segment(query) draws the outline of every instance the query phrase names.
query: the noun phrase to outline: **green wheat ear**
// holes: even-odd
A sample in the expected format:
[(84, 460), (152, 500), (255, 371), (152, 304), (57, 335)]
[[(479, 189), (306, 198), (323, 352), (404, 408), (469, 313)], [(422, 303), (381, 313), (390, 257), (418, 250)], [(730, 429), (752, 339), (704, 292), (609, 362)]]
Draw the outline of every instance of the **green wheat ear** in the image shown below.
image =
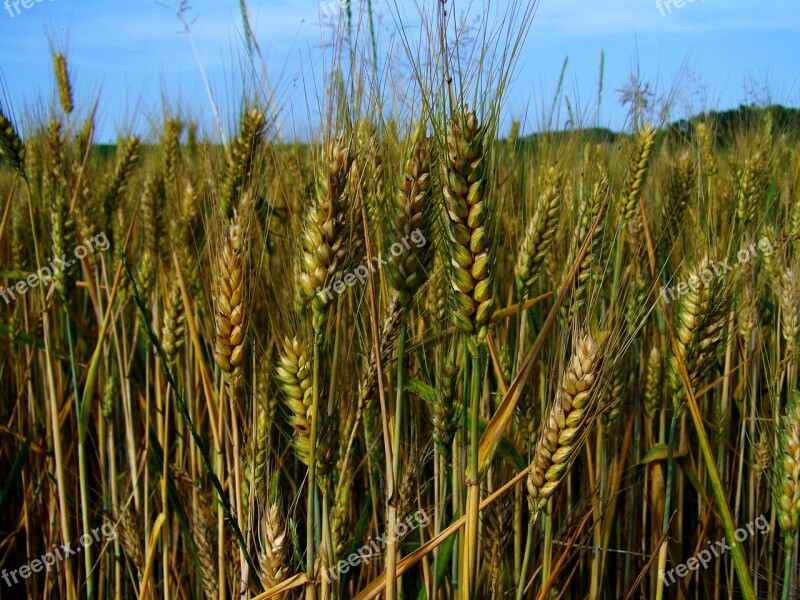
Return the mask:
[[(680, 305), (676, 315), (675, 335), (678, 346), (683, 356), (692, 389), (697, 390), (700, 384), (713, 368), (718, 358), (717, 353), (722, 346), (726, 335), (726, 325), (730, 301), (728, 280), (723, 272), (718, 276), (713, 272), (712, 263), (708, 258), (703, 258), (687, 276), (693, 282), (688, 287), (688, 291), (680, 300)], [(685, 390), (678, 371), (676, 359), (673, 355), (670, 359), (668, 377), (673, 394), (673, 401), (677, 407), (685, 398)]]
[(790, 393), (785, 412), (781, 419), (778, 441), (779, 449), (777, 460), (775, 464), (775, 475), (777, 486), (777, 493), (775, 501), (779, 524), (784, 534), (786, 543), (792, 545), (800, 523), (800, 400), (796, 389)]
[(13, 124), (0, 107), (0, 160), (6, 162), (13, 168), (23, 177), (25, 177), (25, 146)]
[(58, 88), (60, 105), (65, 114), (71, 114), (74, 108), (72, 87), (69, 76), (68, 71), (66, 58), (63, 53), (59, 52), (54, 55), (53, 60), (55, 74)]
[(642, 193), (651, 161), (656, 133), (651, 124), (648, 124), (636, 134), (634, 144), (634, 151), (631, 158), (623, 190), (621, 205), (621, 217), (624, 224), (630, 221), (637, 209), (639, 200)]
[(239, 136), (232, 142), (229, 156), (227, 162), (222, 190), (221, 207), (224, 217), (228, 223), (233, 219), (234, 211), (237, 207), (237, 203), (246, 190), (253, 174), (258, 150), (264, 139), (264, 130), (266, 123), (266, 116), (257, 109), (251, 109), (245, 113), (242, 119)]
[(561, 212), (562, 200), (563, 172), (555, 167), (550, 167), (545, 174), (544, 180), (536, 209), (519, 249), (515, 270), (515, 281), (519, 298), (532, 295), (534, 285), (538, 279), (548, 251), (553, 241)]

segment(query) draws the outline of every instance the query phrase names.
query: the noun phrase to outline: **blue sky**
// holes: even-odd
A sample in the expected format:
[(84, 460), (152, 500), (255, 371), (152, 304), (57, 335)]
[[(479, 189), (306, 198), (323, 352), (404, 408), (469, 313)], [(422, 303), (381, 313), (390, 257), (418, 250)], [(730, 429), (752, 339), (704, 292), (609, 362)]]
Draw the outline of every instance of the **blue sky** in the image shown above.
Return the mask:
[[(800, 107), (800, 8), (795, 0), (685, 0), (683, 7), (658, 8), (655, 0), (541, 0), (519, 60), (517, 74), (506, 100), (505, 116), (524, 119), (526, 132), (538, 129), (550, 107), (565, 57), (569, 57), (563, 92), (584, 122), (620, 129), (627, 126), (627, 110), (620, 106), (618, 91), (636, 68), (660, 98), (672, 94), (673, 120), (707, 108), (731, 108), (745, 102), (762, 102), (766, 99)], [(225, 127), (236, 121), (244, 89), (258, 87), (241, 67), (245, 56), (238, 0), (195, 0), (191, 2), (191, 41), (175, 16), (175, 0), (24, 0), (12, 17), (0, 2), (0, 70), (6, 86), (6, 102), (17, 116), (49, 106), (55, 97), (49, 48), (66, 49), (73, 76), (77, 105), (85, 110), (99, 94), (99, 141), (113, 141), (119, 132), (149, 135), (156, 130), (164, 108), (184, 107), (213, 132), (212, 108), (191, 42), (195, 44)], [(281, 128), (284, 135), (306, 137), (316, 121), (318, 103), (315, 90), (324, 76), (320, 3), (314, 0), (248, 0), (252, 25), (266, 60), (267, 73), (281, 103)], [(391, 15), (395, 0), (373, 0), (381, 39), (390, 40), (397, 25)], [(605, 90), (599, 115), (596, 105), (601, 50), (605, 52)], [(568, 117), (562, 100), (555, 125), (564, 126)], [(484, 0), (473, 0), (472, 10), (479, 12)]]

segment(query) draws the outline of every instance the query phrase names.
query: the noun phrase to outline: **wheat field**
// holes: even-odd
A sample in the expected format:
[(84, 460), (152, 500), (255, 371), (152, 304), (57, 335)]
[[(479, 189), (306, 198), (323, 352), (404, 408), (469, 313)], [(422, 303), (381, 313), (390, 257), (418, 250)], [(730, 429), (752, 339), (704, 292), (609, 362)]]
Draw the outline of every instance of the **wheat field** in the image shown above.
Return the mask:
[(800, 121), (796, 111), (776, 105), (702, 114), (680, 123), (665, 122), (640, 95), (631, 94), (629, 130), (619, 133), (587, 126), (520, 136), (520, 121), (502, 127), (504, 104), (537, 3), (509, 2), (503, 26), (463, 39), (446, 2), (431, 3), (420, 38), (401, 38), (413, 86), (398, 105), (387, 101), (386, 76), (347, 48), (370, 47), (369, 29), (340, 28), (341, 59), (330, 65), (319, 131), (308, 141), (288, 141), (277, 131), (275, 98), (242, 93), (232, 129), (223, 141), (181, 109), (165, 110), (150, 132), (123, 132), (111, 146), (94, 141), (97, 107), (74, 102), (68, 52), (52, 51), (55, 97), (48, 107), (0, 106), (0, 598), (498, 599), (789, 598), (797, 596), (800, 511)]

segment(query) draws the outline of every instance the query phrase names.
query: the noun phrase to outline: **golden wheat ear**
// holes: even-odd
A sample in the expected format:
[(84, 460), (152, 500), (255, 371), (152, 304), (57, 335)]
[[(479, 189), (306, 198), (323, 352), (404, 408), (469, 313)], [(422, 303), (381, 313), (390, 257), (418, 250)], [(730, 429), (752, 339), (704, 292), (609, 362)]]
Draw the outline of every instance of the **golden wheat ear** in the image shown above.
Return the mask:
[[(281, 583), (290, 575), (290, 539), (281, 507), (278, 502), (273, 502), (262, 516), (260, 531), (261, 550), (258, 555), (262, 581), (265, 587), (269, 589)], [(277, 598), (284, 597), (280, 594)]]
[(594, 411), (595, 401), (594, 395), (601, 363), (599, 346), (590, 334), (581, 334), (578, 339), (556, 395), (536, 442), (530, 473), (527, 482), (531, 512), (535, 514), (542, 510), (550, 497), (554, 494), (569, 469), (570, 463), (581, 446)]
[(222, 372), (230, 374), (243, 363), (244, 356), (244, 344), (247, 327), (245, 301), (245, 271), (243, 253), (243, 233), (237, 218), (229, 228), (222, 247), (222, 251), (217, 262), (217, 284), (218, 290), (217, 305), (215, 359)]

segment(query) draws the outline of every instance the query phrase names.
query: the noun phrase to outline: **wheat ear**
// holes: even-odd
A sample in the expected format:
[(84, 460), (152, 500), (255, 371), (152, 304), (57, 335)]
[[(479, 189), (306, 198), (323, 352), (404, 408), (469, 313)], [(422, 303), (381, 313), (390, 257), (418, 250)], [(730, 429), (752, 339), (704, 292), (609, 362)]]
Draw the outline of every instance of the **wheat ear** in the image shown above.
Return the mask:
[(136, 136), (132, 136), (125, 141), (122, 152), (117, 161), (113, 174), (108, 181), (103, 201), (103, 211), (106, 224), (109, 224), (111, 213), (125, 191), (130, 181), (133, 169), (139, 156), (139, 152), (141, 144), (140, 138)]
[[(303, 344), (295, 337), (292, 341), (287, 338), (283, 343), (283, 348), (276, 371), (276, 378), (282, 391), (289, 414), (288, 420), (293, 432), (291, 442), (297, 457), (304, 465), (309, 466), (311, 461), (311, 412), (313, 397), (313, 379), (312, 366), (309, 353)], [(333, 429), (329, 427), (323, 430), (317, 441), (317, 477), (322, 488), (332, 467), (332, 449), (331, 440)]]
[[(566, 264), (570, 265), (574, 262), (572, 257), (576, 255), (582, 242), (590, 232), (592, 226), (599, 216), (599, 221), (592, 233), (591, 244), (588, 251), (581, 262), (576, 279), (576, 283), (568, 304), (561, 305), (559, 315), (563, 323), (572, 318), (581, 307), (586, 303), (593, 274), (597, 272), (602, 262), (603, 231), (607, 213), (605, 207), (610, 191), (610, 186), (607, 178), (603, 173), (594, 186), (591, 199), (585, 203), (575, 235), (576, 245), (573, 245), (570, 256)], [(595, 274), (595, 280), (600, 278)]]
[(427, 279), (432, 255), (431, 231), (430, 222), (432, 203), (431, 171), (433, 142), (422, 134), (415, 141), (411, 156), (406, 162), (401, 185), (396, 194), (396, 208), (395, 229), (397, 238), (393, 247), (402, 248), (398, 254), (392, 250), (388, 279), (397, 292), (401, 304), (406, 307), (410, 304), (416, 292)]
[(216, 600), (219, 596), (219, 591), (218, 580), (216, 574), (216, 561), (214, 549), (210, 539), (212, 533), (201, 510), (194, 510), (192, 517), (192, 526), (197, 553), (198, 568), (202, 585), (203, 591), (207, 600)]
[(233, 220), (236, 199), (245, 191), (251, 177), (257, 151), (263, 141), (266, 120), (264, 114), (256, 109), (251, 109), (245, 113), (241, 123), (239, 136), (232, 143), (229, 157), (227, 162), (221, 200), (221, 206), (224, 218), (228, 221)]
[[(261, 522), (261, 550), (258, 555), (260, 567), (262, 571), (261, 576), (263, 584), (268, 589), (281, 583), (289, 576), (290, 562), (290, 544), (280, 504), (275, 502), (264, 512)], [(276, 598), (284, 597), (281, 595)]]
[(800, 266), (797, 265), (793, 268), (786, 268), (781, 271), (780, 279), (779, 300), (781, 312), (781, 331), (785, 344), (785, 358), (791, 360), (796, 357), (798, 346), (798, 337), (800, 333)]
[(695, 192), (696, 179), (693, 158), (688, 152), (684, 152), (673, 166), (670, 175), (668, 197), (662, 208), (662, 226), (661, 241), (662, 255), (666, 257), (679, 232), (681, 224)]
[(538, 204), (519, 249), (515, 269), (515, 281), (519, 298), (532, 294), (534, 285), (539, 277), (541, 267), (554, 238), (561, 210), (561, 192), (563, 184), (563, 173), (555, 167), (550, 167), (545, 176)]
[[(775, 463), (775, 480), (776, 485), (775, 506), (780, 527), (784, 535), (786, 572), (783, 585), (789, 585), (790, 575), (790, 564), (800, 520), (800, 399), (796, 390), (790, 390), (786, 411), (781, 420), (778, 438), (778, 457)], [(784, 593), (783, 598), (789, 597)]]
[(588, 334), (581, 334), (577, 341), (574, 350), (551, 407), (537, 439), (527, 485), (532, 514), (538, 513), (557, 489), (567, 472), (571, 461), (581, 445), (593, 413), (595, 388), (601, 363), (600, 350), (594, 339)]
[(0, 106), (0, 159), (6, 162), (22, 176), (25, 177), (25, 146), (12, 122), (4, 113)]
[(445, 184), (443, 188), (447, 217), (451, 256), (450, 278), (455, 298), (454, 320), (462, 332), (475, 335), (478, 343), (483, 343), (488, 333), (488, 325), (493, 311), (491, 233), (492, 215), (487, 198), (487, 171), (488, 153), (485, 128), (481, 126), (475, 113), (463, 111), (452, 118), (447, 141), (448, 150)]
[(240, 228), (239, 219), (234, 219), (222, 244), (222, 251), (217, 261), (217, 290), (215, 360), (222, 371), (229, 375), (242, 364), (244, 357), (244, 344), (247, 326), (245, 303), (245, 270), (243, 252), (243, 233)]
[(140, 575), (144, 569), (144, 554), (141, 539), (139, 535), (140, 528), (136, 525), (133, 513), (133, 508), (130, 506), (123, 511), (117, 510), (115, 517), (117, 524), (116, 530), (119, 534), (119, 540), (124, 553), (129, 559)]
[(170, 287), (163, 318), (162, 333), (162, 347), (169, 362), (172, 363), (176, 358), (178, 353), (184, 342), (184, 333), (186, 318), (180, 288), (177, 282), (173, 282)]
[(68, 114), (72, 113), (74, 106), (72, 88), (68, 72), (67, 63), (66, 58), (63, 53), (59, 52), (53, 56), (54, 69), (59, 95), (59, 100), (64, 113)]
[(663, 371), (661, 355), (657, 345), (653, 345), (647, 360), (646, 371), (646, 378), (643, 404), (648, 418), (652, 421), (657, 415), (663, 404), (662, 381)]
[(165, 121), (164, 130), (163, 148), (164, 152), (163, 167), (165, 182), (167, 183), (168, 199), (172, 201), (177, 201), (178, 186), (178, 175), (180, 159), (180, 137), (183, 130), (183, 124), (177, 119), (170, 118)]
[(326, 292), (326, 286), (336, 279), (348, 255), (348, 233), (351, 226), (348, 222), (349, 204), (346, 192), (346, 185), (352, 161), (350, 150), (342, 138), (338, 137), (327, 148), (323, 163), (319, 168), (315, 204), (306, 211), (303, 231), (300, 237), (302, 252), (300, 264), (299, 283), (305, 299), (311, 302), (314, 315), (314, 325), (316, 332), (321, 330), (327, 318), (327, 310), (332, 296)]
[(737, 165), (734, 169), (734, 176), (736, 209), (735, 213), (738, 224), (743, 228), (753, 219), (757, 206), (765, 188), (766, 168), (764, 157), (761, 152), (756, 152), (745, 160), (743, 165)]
[[(56, 257), (61, 257), (72, 253), (76, 245), (74, 219), (69, 209), (67, 183), (61, 125), (57, 120), (51, 118), (47, 138), (47, 163), (44, 181), (45, 192), (50, 195), (51, 207), (50, 216), (52, 255)], [(77, 263), (70, 260), (59, 269), (55, 270), (53, 275), (56, 291), (64, 304), (68, 304), (71, 290), (74, 284), (74, 280)]]
[(718, 165), (716, 157), (716, 152), (715, 135), (704, 122), (697, 125), (697, 133), (700, 140), (704, 166), (706, 174), (710, 176), (716, 175), (718, 171)]
[[(677, 323), (674, 331), (678, 347), (683, 355), (689, 380), (695, 390), (717, 362), (717, 355), (726, 334), (726, 322), (729, 304), (729, 292), (726, 278), (724, 273), (717, 275), (712, 269), (712, 262), (707, 258), (703, 258), (698, 264), (693, 272), (689, 274), (689, 290), (681, 299), (680, 306), (677, 312)], [(676, 406), (685, 398), (685, 390), (677, 368), (677, 360), (673, 355), (670, 359), (669, 380), (673, 393), (673, 399)]]
[(623, 189), (621, 212), (622, 223), (627, 223), (634, 215), (638, 207), (639, 199), (643, 189), (650, 164), (655, 140), (655, 131), (650, 123), (648, 124), (636, 134), (633, 154), (629, 166)]

